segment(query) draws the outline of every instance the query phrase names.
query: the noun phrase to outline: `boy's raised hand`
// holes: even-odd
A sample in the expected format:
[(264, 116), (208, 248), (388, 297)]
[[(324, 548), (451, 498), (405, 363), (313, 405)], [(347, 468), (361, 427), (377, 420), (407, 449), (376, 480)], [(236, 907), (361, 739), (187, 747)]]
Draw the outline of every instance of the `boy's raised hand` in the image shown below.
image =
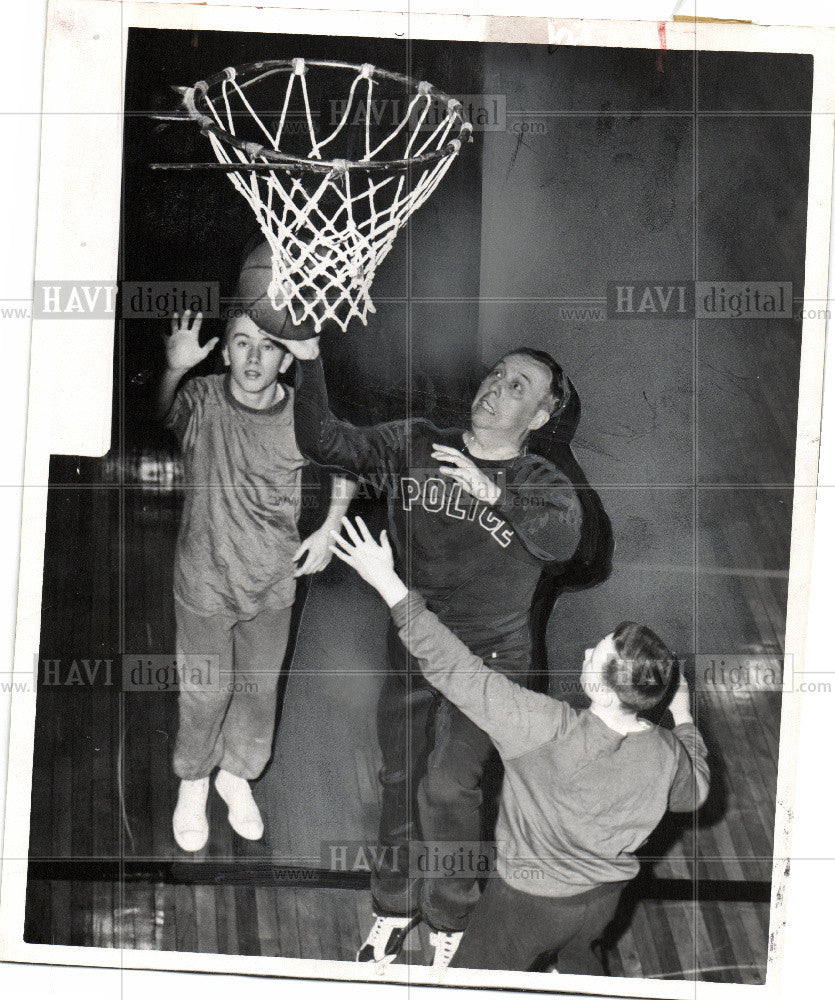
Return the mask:
[(685, 723), (692, 723), (692, 718), (690, 700), (690, 688), (687, 680), (681, 668), (679, 668), (679, 676), (677, 689), (670, 702), (669, 709), (675, 725), (679, 725)]
[(167, 367), (174, 371), (185, 372), (204, 360), (218, 343), (219, 338), (213, 338), (201, 347), (199, 341), (199, 335), (203, 317), (201, 312), (197, 312), (192, 319), (191, 310), (186, 310), (181, 316), (175, 312), (171, 321), (171, 333), (165, 339)]
[(333, 542), (329, 549), (339, 558), (357, 571), (361, 577), (378, 591), (391, 607), (407, 595), (407, 589), (395, 572), (392, 549), (385, 531), (381, 532), (379, 544), (375, 541), (362, 518), (358, 516), (355, 519), (355, 527), (347, 517), (342, 518), (344, 535), (331, 531)]

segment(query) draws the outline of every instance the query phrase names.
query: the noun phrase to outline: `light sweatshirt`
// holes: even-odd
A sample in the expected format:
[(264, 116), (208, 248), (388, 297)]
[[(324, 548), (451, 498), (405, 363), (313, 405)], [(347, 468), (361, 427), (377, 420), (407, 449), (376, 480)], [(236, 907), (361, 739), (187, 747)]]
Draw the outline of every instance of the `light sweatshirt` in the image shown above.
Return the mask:
[(496, 829), (498, 874), (516, 889), (538, 896), (573, 896), (600, 884), (631, 879), (640, 869), (635, 854), (668, 810), (684, 812), (698, 809), (708, 794), (709, 774), (705, 744), (693, 723), (680, 725), (671, 731), (656, 725), (624, 735), (611, 729), (591, 710), (576, 710), (549, 695), (534, 693), (489, 668), (429, 611), (420, 595), (412, 591), (391, 610), (402, 641), (416, 658), (426, 679), (491, 737), (504, 762), (505, 774)]

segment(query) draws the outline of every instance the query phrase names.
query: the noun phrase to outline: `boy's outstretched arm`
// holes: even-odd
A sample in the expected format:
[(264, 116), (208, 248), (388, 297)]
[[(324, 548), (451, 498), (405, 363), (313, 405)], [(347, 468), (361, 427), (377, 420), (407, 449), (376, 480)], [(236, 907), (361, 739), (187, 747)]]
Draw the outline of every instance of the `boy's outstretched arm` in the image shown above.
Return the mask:
[(181, 318), (178, 313), (174, 313), (171, 323), (171, 333), (165, 338), (166, 364), (158, 385), (154, 414), (156, 420), (162, 421), (171, 409), (179, 383), (188, 371), (204, 360), (217, 344), (219, 338), (213, 338), (201, 347), (199, 341), (199, 334), (202, 323), (202, 313), (196, 313), (192, 319), (191, 311), (186, 309)]
[(295, 571), (294, 578), (319, 572), (328, 565), (332, 557), (331, 544), (332, 540), (331, 532), (339, 530), (341, 523), (356, 492), (357, 484), (355, 480), (334, 474), (331, 478), (331, 495), (329, 509), (325, 520), (322, 525), (305, 539), (293, 555), (293, 562), (299, 561), (306, 553), (306, 559)]
[(396, 471), (405, 464), (410, 426), (406, 420), (388, 422), (368, 427), (358, 427), (339, 419), (330, 411), (324, 374), (318, 347), (318, 337), (306, 341), (286, 340), (279, 341), (284, 348), (296, 357), (296, 381), (294, 401), (294, 419), (297, 442), (304, 456), (323, 466), (341, 469), (356, 475), (379, 480), (376, 484), (386, 490), (394, 484)]
[(694, 723), (690, 708), (690, 694), (688, 682), (680, 670), (677, 690), (670, 703), (669, 708), (674, 723), (673, 738), (677, 755), (677, 768), (670, 792), (669, 805), (670, 811), (681, 812), (692, 811), (699, 808), (707, 798), (710, 782), (710, 775), (705, 744)]
[(379, 592), (389, 606), (403, 642), (416, 658), (426, 679), (490, 736), (504, 759), (511, 759), (542, 745), (561, 733), (574, 713), (565, 705), (549, 696), (534, 693), (489, 668), (428, 610), (419, 594), (409, 591), (394, 571), (391, 549), (385, 531), (381, 536), (381, 544), (376, 543), (361, 518), (356, 517), (356, 528), (347, 518), (343, 519), (344, 536), (333, 533), (332, 552), (352, 567)]

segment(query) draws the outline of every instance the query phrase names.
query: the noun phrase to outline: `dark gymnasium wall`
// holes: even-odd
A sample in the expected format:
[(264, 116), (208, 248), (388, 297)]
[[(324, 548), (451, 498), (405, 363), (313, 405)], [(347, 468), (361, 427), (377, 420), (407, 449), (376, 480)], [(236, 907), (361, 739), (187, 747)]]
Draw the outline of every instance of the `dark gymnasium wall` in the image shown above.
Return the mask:
[(579, 391), (583, 413), (573, 448), (590, 481), (599, 487), (613, 522), (616, 547), (612, 578), (591, 592), (563, 595), (551, 620), (549, 643), (552, 664), (579, 663), (583, 649), (624, 619), (648, 620), (678, 652), (739, 653), (755, 651), (763, 641), (761, 623), (742, 614), (724, 569), (786, 573), (788, 556), (801, 327), (796, 320), (702, 320), (665, 318), (588, 320), (577, 313), (559, 317), (557, 298), (579, 307), (602, 304), (608, 282), (791, 281), (795, 298), (803, 294), (812, 68), (811, 56), (731, 53), (660, 52), (493, 45), (485, 49), (484, 86), (487, 94), (507, 94), (508, 122), (529, 122), (528, 131), (484, 133), (480, 347), (486, 362), (519, 341), (550, 350), (564, 365)]
[[(192, 83), (230, 64), (300, 55), (369, 62), (431, 81), (454, 95), (501, 96), (514, 129), (477, 131), (430, 200), (417, 214), (374, 279), (377, 312), (369, 323), (322, 339), (333, 402), (337, 411), (361, 424), (411, 411), (443, 422), (460, 413), (479, 371), (514, 343), (548, 349), (562, 362), (581, 394), (582, 417), (574, 443), (575, 454), (610, 511), (616, 539), (615, 570), (607, 583), (591, 591), (562, 595), (547, 639), (552, 669), (571, 668), (584, 648), (625, 618), (649, 621), (676, 650), (745, 650), (758, 642), (756, 622), (740, 620), (714, 572), (745, 562), (784, 573), (787, 568), (800, 338), (799, 321), (588, 320), (558, 316), (559, 299), (599, 301), (613, 281), (788, 280), (802, 296), (812, 67), (810, 57), (717, 53), (660, 52), (533, 46), (133, 30), (128, 48), (121, 276), (127, 280), (219, 280), (224, 294), (232, 294), (243, 248), (255, 231), (250, 209), (221, 173), (151, 171), (149, 162), (213, 159), (208, 141), (191, 125), (151, 123), (144, 113), (172, 106), (171, 85)], [(133, 448), (161, 442), (137, 416), (149, 380), (161, 365), (160, 322), (126, 322), (120, 368), (125, 390), (124, 438)], [(752, 535), (749, 554), (727, 551), (714, 529), (724, 519)], [(758, 553), (756, 524), (770, 525), (769, 550)], [(217, 321), (206, 324), (206, 337), (220, 332)], [(694, 562), (712, 572), (694, 574)]]

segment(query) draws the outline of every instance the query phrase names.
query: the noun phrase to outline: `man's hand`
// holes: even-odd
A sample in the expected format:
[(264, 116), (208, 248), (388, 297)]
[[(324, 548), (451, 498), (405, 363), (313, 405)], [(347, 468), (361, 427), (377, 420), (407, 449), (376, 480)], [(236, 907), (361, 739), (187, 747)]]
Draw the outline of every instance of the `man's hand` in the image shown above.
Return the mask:
[(362, 578), (378, 591), (391, 608), (407, 595), (407, 589), (394, 570), (393, 553), (385, 531), (381, 532), (379, 545), (373, 538), (362, 518), (357, 516), (355, 528), (347, 517), (342, 518), (343, 529), (347, 538), (334, 531), (331, 532), (332, 541), (331, 550), (339, 558), (357, 571)]
[(301, 544), (292, 557), (294, 562), (299, 561), (306, 553), (306, 559), (294, 572), (295, 578), (320, 572), (328, 565), (332, 558), (330, 531), (328, 526), (324, 525), (310, 534)]
[(171, 333), (166, 338), (165, 342), (167, 367), (172, 371), (184, 373), (198, 364), (208, 356), (217, 344), (219, 338), (213, 338), (201, 347), (199, 343), (199, 335), (203, 317), (201, 312), (197, 312), (192, 320), (191, 310), (186, 310), (181, 316), (175, 312), (171, 320)]
[[(312, 360), (318, 358), (320, 353), (319, 343), (320, 339), (318, 336), (304, 340), (286, 340), (275, 338), (281, 346), (298, 360)], [(285, 359), (288, 367), (291, 359)], [(286, 370), (285, 366), (282, 370)]]
[(441, 464), (439, 471), (448, 476), (460, 484), (465, 491), (475, 498), (483, 501), (489, 505), (493, 505), (501, 498), (501, 489), (469, 458), (460, 451), (447, 445), (433, 444), (432, 458), (447, 464)]

